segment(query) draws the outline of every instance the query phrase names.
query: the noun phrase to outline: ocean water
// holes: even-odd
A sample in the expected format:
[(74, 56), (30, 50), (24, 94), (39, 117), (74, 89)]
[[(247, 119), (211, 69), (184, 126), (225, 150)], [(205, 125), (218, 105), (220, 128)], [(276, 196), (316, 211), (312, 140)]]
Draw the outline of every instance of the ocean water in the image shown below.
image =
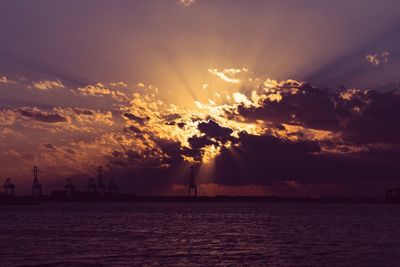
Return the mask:
[(150, 202), (98, 203), (50, 203), (27, 207), (0, 207), (0, 266), (200, 266), (400, 266), (400, 206), (394, 205), (348, 204), (256, 203), (154, 203)]

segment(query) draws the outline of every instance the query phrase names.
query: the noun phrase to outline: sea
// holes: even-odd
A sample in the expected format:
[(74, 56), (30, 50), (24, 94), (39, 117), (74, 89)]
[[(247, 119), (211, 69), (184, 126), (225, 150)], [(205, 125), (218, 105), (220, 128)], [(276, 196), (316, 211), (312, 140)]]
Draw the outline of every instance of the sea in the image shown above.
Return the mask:
[(240, 203), (154, 202), (76, 202), (72, 203), (45, 203), (35, 206), (0, 206), (0, 266), (375, 266), (400, 266), (400, 205), (378, 204), (281, 203)]

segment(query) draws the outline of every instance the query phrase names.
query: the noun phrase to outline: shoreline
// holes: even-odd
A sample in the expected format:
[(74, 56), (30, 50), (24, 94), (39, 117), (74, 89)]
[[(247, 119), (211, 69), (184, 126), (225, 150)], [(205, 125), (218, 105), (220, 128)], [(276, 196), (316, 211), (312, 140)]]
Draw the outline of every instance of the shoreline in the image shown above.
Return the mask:
[(88, 193), (87, 192), (69, 196), (64, 195), (58, 196), (47, 196), (0, 196), (0, 205), (37, 205), (48, 202), (201, 202), (205, 203), (220, 202), (267, 203), (342, 203), (346, 204), (357, 203), (380, 204), (389, 204), (400, 203), (399, 199), (393, 199), (365, 197), (297, 197), (256, 196), (199, 196), (195, 197), (183, 196), (138, 196), (131, 194), (108, 193), (103, 195), (96, 193)]

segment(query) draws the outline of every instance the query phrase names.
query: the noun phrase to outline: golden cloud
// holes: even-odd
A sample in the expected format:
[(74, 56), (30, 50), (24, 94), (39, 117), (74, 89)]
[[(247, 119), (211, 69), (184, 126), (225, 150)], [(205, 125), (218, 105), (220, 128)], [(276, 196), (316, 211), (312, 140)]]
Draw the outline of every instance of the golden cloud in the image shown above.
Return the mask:
[(33, 87), (39, 90), (44, 90), (57, 89), (66, 88), (60, 80), (39, 80), (41, 81), (33, 82), (32, 85)]
[(93, 96), (97, 97), (110, 96), (115, 100), (122, 102), (125, 102), (130, 100), (130, 98), (124, 93), (118, 90), (112, 90), (108, 88), (105, 87), (104, 84), (100, 83), (96, 83), (95, 85), (88, 85), (84, 87), (79, 87), (76, 91), (72, 91), (76, 94), (79, 94), (85, 96)]

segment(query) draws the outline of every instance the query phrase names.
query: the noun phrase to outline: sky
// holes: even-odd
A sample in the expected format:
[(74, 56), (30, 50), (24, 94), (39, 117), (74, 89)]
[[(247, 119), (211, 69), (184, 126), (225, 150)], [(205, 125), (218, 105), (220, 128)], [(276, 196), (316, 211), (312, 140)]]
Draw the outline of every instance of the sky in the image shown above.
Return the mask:
[(0, 181), (11, 178), (18, 194), (29, 193), (31, 189), (33, 165), (38, 165), (40, 181), (46, 193), (62, 188), (67, 178), (71, 178), (78, 189), (84, 191), (89, 178), (96, 177), (97, 166), (103, 166), (105, 180), (116, 179), (120, 191), (140, 195), (185, 195), (191, 166), (195, 166), (199, 195), (351, 196), (382, 196), (387, 188), (400, 187), (400, 127), (398, 121), (400, 113), (400, 3), (395, 0), (370, 1), (358, 0), (323, 1), (319, 0), (292, 1), (242, 0), (162, 0), (102, 1), (55, 0), (19, 1), (0, 1)]

